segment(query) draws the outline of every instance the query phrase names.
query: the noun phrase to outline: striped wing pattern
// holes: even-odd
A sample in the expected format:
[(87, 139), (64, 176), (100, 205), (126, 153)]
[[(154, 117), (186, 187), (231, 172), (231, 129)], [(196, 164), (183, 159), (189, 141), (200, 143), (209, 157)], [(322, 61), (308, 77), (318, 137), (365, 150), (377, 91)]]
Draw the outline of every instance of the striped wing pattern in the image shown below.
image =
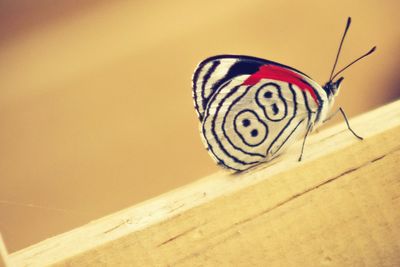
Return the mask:
[[(294, 72), (294, 69), (273, 62), (251, 57), (235, 56), (217, 56), (203, 61), (197, 68), (193, 77), (193, 96), (195, 107), (201, 123), (201, 133), (203, 142), (213, 159), (219, 164), (232, 170), (245, 170), (261, 162), (270, 160), (281, 153), (300, 136), (304, 136), (309, 125), (313, 123), (318, 115), (320, 106), (316, 100), (321, 99), (320, 94), (316, 89), (317, 99), (307, 92), (298, 84), (266, 77), (268, 76), (255, 78), (256, 73), (267, 64), (274, 64), (285, 71)], [(309, 79), (306, 75), (296, 71), (296, 75)]]
[(193, 76), (193, 97), (197, 113), (200, 121), (202, 121), (204, 117), (204, 113), (208, 102), (211, 96), (227, 81), (239, 75), (254, 73), (262, 63), (258, 62), (252, 62), (240, 60), (241, 58), (229, 57), (227, 58), (214, 58), (208, 59), (200, 63)]

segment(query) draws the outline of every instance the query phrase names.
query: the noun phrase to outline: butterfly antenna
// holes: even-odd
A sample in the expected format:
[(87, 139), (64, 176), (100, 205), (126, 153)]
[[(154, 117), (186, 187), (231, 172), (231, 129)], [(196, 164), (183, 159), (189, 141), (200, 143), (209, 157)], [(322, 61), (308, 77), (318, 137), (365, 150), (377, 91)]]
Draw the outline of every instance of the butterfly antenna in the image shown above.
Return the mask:
[(334, 75), (331, 79), (332, 80), (336, 77), (342, 72), (358, 61), (374, 52), (376, 50), (376, 46), (374, 46), (371, 50), (366, 53), (355, 60), (343, 68)]
[(332, 81), (332, 77), (337, 64), (338, 60), (342, 47), (344, 40), (350, 26), (351, 22), (351, 17), (348, 17), (344, 33), (341, 40), (338, 51), (336, 57), (334, 65), (330, 76), (329, 81)]

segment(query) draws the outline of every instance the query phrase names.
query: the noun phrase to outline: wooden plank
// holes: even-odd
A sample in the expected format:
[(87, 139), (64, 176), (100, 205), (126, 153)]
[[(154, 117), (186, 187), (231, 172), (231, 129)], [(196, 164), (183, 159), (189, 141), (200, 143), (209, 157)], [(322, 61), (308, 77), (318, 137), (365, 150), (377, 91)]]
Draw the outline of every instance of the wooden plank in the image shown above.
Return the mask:
[(1, 234), (0, 232), (0, 267), (5, 267), (9, 266), (8, 263), (8, 253)]
[(351, 120), (352, 127), (366, 139), (358, 141), (347, 131), (345, 125), (341, 124), (310, 136), (302, 162), (297, 162), (300, 144), (296, 144), (288, 153), (277, 160), (240, 174), (233, 174), (221, 171), (191, 184), (37, 244), (12, 254), (10, 258), (13, 266), (91, 266), (100, 264), (139, 266), (212, 266), (220, 265), (263, 266), (400, 266), (400, 170), (397, 166), (400, 162), (400, 100)]

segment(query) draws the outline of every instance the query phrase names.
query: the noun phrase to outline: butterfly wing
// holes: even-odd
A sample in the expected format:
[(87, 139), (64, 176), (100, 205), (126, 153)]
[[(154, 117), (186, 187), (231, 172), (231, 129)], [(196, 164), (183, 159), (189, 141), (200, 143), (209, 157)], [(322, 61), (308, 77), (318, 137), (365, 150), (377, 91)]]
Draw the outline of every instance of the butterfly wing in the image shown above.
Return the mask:
[(262, 65), (272, 65), (281, 67), (285, 69), (292, 70), (304, 76), (309, 78), (307, 75), (293, 68), (271, 61), (255, 57), (236, 55), (220, 55), (218, 56), (210, 57), (200, 63), (194, 73), (192, 80), (192, 85), (193, 91), (192, 91), (195, 107), (200, 121), (203, 120), (205, 110), (211, 96), (226, 82), (238, 76), (247, 74), (251, 75), (257, 72)]
[[(313, 89), (314, 96), (308, 89), (314, 88), (305, 80), (310, 78), (291, 68), (278, 64), (273, 64), (269, 61), (254, 60), (255, 64), (251, 66), (251, 59), (242, 64), (238, 58), (218, 58), (219, 64), (214, 59), (205, 63), (203, 72), (200, 64), (200, 73), (193, 82), (208, 91), (200, 96), (197, 108), (202, 125), (202, 134), (203, 140), (212, 157), (220, 164), (233, 170), (244, 170), (260, 162), (269, 160), (280, 154), (297, 138), (304, 135), (310, 123), (312, 123), (318, 113), (320, 106), (318, 102), (323, 100)], [(228, 70), (216, 70), (221, 65), (228, 66)], [(240, 73), (236, 64), (240, 64), (245, 73)], [(306, 86), (296, 78), (301, 78), (310, 88), (304, 87)], [(264, 66), (270, 66), (266, 70)], [(214, 71), (218, 74), (213, 76)], [(247, 73), (252, 69), (252, 73)], [(207, 75), (203, 73), (212, 73)]]

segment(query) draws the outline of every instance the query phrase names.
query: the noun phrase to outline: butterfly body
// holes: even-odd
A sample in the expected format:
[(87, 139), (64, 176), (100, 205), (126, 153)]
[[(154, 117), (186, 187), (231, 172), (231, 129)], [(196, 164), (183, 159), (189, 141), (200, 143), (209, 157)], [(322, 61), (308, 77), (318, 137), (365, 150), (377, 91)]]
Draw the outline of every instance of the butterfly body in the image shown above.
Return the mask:
[(334, 98), (329, 98), (325, 90), (305, 74), (295, 69), (275, 62), (253, 57), (236, 55), (222, 55), (209, 58), (200, 63), (193, 76), (193, 96), (196, 109), (201, 125), (201, 133), (204, 144), (216, 162), (225, 167), (235, 170), (244, 170), (264, 161), (268, 161), (279, 155), (297, 139), (304, 136), (308, 130), (316, 127), (326, 118)]

